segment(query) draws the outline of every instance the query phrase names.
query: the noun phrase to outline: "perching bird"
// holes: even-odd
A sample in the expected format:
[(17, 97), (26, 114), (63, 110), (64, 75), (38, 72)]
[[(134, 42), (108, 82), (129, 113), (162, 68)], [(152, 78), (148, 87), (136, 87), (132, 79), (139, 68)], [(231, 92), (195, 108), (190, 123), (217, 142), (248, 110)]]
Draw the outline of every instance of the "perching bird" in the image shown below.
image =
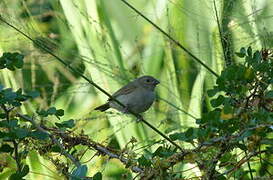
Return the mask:
[(124, 113), (129, 113), (129, 109), (135, 113), (140, 113), (144, 112), (150, 108), (150, 107), (153, 103), (155, 99), (155, 94), (154, 90), (155, 88), (160, 82), (156, 79), (151, 76), (142, 76), (129, 83), (114, 93), (112, 96), (126, 106), (125, 108), (120, 105), (116, 102), (114, 100), (108, 99), (108, 102), (100, 106), (95, 108), (95, 110), (104, 111), (110, 108), (113, 108)]

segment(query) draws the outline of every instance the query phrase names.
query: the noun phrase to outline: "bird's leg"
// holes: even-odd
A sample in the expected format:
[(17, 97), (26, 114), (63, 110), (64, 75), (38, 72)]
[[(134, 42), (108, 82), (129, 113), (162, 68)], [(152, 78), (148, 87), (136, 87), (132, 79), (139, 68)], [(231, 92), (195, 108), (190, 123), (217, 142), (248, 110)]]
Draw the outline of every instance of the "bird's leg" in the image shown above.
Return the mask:
[(129, 112), (130, 114), (129, 110), (130, 108), (128, 104), (127, 103), (123, 109), (122, 108), (122, 113), (128, 114)]
[(142, 115), (138, 114), (137, 115), (137, 122), (141, 122), (143, 119)]

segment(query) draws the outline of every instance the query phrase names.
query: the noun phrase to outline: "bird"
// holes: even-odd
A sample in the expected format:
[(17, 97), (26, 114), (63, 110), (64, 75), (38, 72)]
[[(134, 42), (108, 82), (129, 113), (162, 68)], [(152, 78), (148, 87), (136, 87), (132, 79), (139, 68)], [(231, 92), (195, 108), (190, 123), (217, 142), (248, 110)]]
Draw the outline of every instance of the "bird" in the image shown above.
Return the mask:
[(123, 113), (127, 114), (132, 112), (138, 114), (146, 111), (150, 108), (153, 103), (155, 99), (155, 92), (154, 90), (156, 86), (160, 83), (160, 81), (151, 76), (146, 75), (138, 78), (130, 82), (115, 92), (112, 96), (114, 98), (124, 105), (126, 106), (124, 107), (122, 106), (112, 99), (110, 97), (107, 102), (104, 104), (95, 108), (95, 110), (101, 111), (102, 112), (108, 110), (109, 108), (113, 108)]

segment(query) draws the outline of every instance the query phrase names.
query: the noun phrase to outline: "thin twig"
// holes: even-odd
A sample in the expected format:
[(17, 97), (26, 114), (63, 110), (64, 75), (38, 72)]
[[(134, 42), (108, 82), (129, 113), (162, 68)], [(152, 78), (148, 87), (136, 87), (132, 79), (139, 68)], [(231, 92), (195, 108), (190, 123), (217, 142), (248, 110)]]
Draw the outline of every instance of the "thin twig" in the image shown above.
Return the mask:
[(227, 62), (229, 62), (226, 54), (225, 51), (224, 46), (225, 48), (224, 43), (224, 38), (222, 32), (223, 34), (222, 29), (220, 23), (220, 22), (219, 18), (216, 4), (215, 0), (213, 0), (213, 4), (215, 12), (217, 25), (219, 34), (220, 34), (220, 40), (222, 45), (223, 53), (225, 59), (226, 65), (230, 65), (231, 64)]
[[(251, 166), (249, 161), (247, 161), (248, 168), (250, 173), (251, 180), (253, 180), (253, 176)], [(248, 154), (247, 150), (244, 150), (245, 155), (248, 156)], [(243, 138), (242, 143), (245, 144), (246, 144)]]
[[(71, 142), (75, 143), (73, 144), (74, 146), (79, 144), (90, 147), (94, 149), (100, 154), (109, 156), (110, 158), (119, 159), (124, 165), (128, 165), (130, 160), (130, 159), (125, 158), (125, 157), (111, 149), (104, 146), (87, 138), (84, 136), (79, 136), (81, 137), (73, 136), (73, 138), (70, 134), (58, 131), (59, 130), (54, 130), (54, 131), (57, 135), (61, 137), (64, 142)], [(144, 171), (143, 169), (135, 165), (133, 165), (129, 168), (134, 172), (139, 173), (143, 173)]]
[(183, 50), (196, 61), (204, 67), (215, 76), (218, 77), (220, 76), (209, 67), (209, 66), (202, 62), (202, 60), (201, 60), (192, 53), (179, 42), (176, 40), (170, 35), (157, 25), (148, 18), (134, 7), (128, 2), (125, 0), (121, 0), (122, 2), (139, 15), (143, 18), (153, 26), (164, 35), (180, 48)]
[(22, 114), (18, 113), (17, 112), (17, 116), (25, 120), (30, 122), (35, 128), (44, 133), (49, 135), (49, 136), (54, 143), (55, 144), (61, 149), (61, 153), (66, 157), (71, 160), (73, 164), (77, 167), (80, 167), (81, 165), (81, 164), (77, 159), (67, 152), (61, 143), (51, 134), (40, 126), (31, 118)]

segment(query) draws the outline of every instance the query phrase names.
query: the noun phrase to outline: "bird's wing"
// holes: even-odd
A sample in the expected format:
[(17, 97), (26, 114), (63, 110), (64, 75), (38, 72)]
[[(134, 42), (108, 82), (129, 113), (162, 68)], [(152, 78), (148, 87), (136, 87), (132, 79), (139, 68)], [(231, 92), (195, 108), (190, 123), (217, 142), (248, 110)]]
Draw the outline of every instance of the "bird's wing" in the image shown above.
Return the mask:
[(125, 95), (130, 93), (134, 91), (137, 87), (133, 82), (132, 82), (128, 83), (128, 84), (117, 91), (111, 96), (116, 97), (120, 95)]

